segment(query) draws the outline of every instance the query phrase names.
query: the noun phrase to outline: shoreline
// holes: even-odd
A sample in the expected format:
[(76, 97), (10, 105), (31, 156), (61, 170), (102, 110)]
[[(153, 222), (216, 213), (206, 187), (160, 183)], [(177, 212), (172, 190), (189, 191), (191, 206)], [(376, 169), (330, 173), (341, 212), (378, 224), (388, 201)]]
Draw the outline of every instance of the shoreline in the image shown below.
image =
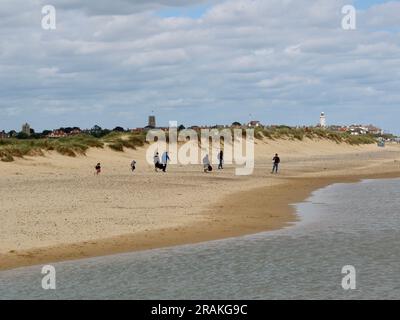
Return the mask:
[(367, 179), (389, 179), (400, 178), (400, 170), (381, 173), (362, 173), (350, 175), (335, 175), (320, 177), (293, 177), (278, 176), (273, 178), (276, 183), (226, 195), (219, 202), (212, 204), (203, 214), (206, 220), (172, 228), (154, 229), (149, 231), (69, 244), (15, 251), (0, 255), (0, 271), (28, 266), (116, 254), (170, 247), (179, 245), (192, 244), (271, 231), (287, 227), (299, 220), (293, 204), (305, 201), (314, 191), (336, 183), (352, 183)]

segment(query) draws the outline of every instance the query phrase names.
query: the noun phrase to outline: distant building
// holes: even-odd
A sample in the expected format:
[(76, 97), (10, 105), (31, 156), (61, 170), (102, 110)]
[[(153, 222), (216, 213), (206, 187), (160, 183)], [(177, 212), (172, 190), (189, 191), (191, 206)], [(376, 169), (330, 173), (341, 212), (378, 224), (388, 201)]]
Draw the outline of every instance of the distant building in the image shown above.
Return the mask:
[(62, 130), (54, 130), (46, 137), (51, 138), (60, 138), (65, 137), (68, 135)]
[(367, 134), (378, 135), (380, 136), (384, 134), (384, 130), (372, 125), (353, 125), (349, 126), (347, 131), (351, 133), (353, 135), (363, 135)]
[(62, 129), (56, 129), (51, 132), (47, 135), (47, 138), (60, 138), (70, 136), (78, 135), (82, 133), (82, 130), (78, 128), (68, 129), (64, 129), (60, 128)]
[(324, 112), (321, 112), (320, 117), (320, 119), (319, 126), (323, 128), (326, 128), (326, 117)]
[(28, 135), (29, 137), (31, 134), (31, 128), (29, 124), (27, 123), (26, 123), (22, 125), (22, 132)]
[(137, 133), (138, 134), (143, 132), (144, 130), (144, 128), (137, 128), (129, 130), (133, 133)]
[(368, 133), (368, 129), (365, 126), (361, 125), (352, 125), (348, 127), (348, 132), (352, 135), (364, 135)]
[(4, 130), (2, 131), (0, 131), (0, 139), (4, 139), (8, 137), (8, 136)]
[(73, 129), (69, 134), (70, 135), (78, 135), (82, 133), (81, 129), (77, 128)]
[(351, 134), (352, 135), (363, 135), (370, 134), (374, 135), (381, 136), (384, 134), (384, 130), (372, 125), (353, 124), (353, 125), (348, 126), (344, 126), (332, 125), (328, 127), (326, 127), (330, 130), (338, 132), (346, 132)]
[(261, 125), (260, 121), (250, 121), (248, 125), (248, 127), (260, 127)]
[(148, 121), (148, 126), (146, 127), (155, 128), (156, 126), (156, 119), (154, 115), (150, 115), (152, 116), (149, 116)]
[(384, 130), (381, 129), (371, 124), (367, 126), (366, 125), (366, 129), (367, 129), (369, 134), (378, 135), (382, 135), (384, 134)]

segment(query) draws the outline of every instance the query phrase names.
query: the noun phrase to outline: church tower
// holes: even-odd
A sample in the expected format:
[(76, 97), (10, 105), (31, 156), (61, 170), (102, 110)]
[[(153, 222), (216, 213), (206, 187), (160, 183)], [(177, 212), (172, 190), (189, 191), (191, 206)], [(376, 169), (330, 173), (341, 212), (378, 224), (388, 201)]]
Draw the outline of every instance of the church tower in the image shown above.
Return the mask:
[(150, 115), (148, 119), (148, 127), (150, 127), (155, 128), (156, 126), (156, 119), (154, 115)]

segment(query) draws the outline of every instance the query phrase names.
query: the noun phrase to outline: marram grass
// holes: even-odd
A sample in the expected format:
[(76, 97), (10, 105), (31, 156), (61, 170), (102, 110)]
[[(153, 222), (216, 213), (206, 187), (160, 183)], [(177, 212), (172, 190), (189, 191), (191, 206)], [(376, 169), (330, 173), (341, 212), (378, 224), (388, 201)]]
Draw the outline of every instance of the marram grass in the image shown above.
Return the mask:
[[(90, 135), (84, 134), (56, 139), (28, 139), (24, 140), (12, 139), (0, 139), (0, 160), (4, 162), (11, 162), (16, 158), (22, 158), (25, 156), (43, 156), (45, 151), (55, 151), (63, 155), (73, 157), (80, 155), (84, 155), (89, 148), (103, 148), (105, 145), (112, 150), (119, 152), (123, 152), (125, 148), (132, 149), (143, 146), (147, 143), (145, 134), (137, 134), (113, 132), (101, 138), (97, 138)], [(370, 135), (364, 135), (354, 136), (347, 133), (336, 132), (320, 128), (293, 128), (285, 126), (257, 128), (255, 128), (255, 139), (264, 139), (277, 140), (281, 139), (297, 141), (301, 141), (307, 138), (313, 140), (320, 139), (333, 141), (337, 143), (344, 143), (352, 145), (372, 144), (377, 142), (376, 138)]]

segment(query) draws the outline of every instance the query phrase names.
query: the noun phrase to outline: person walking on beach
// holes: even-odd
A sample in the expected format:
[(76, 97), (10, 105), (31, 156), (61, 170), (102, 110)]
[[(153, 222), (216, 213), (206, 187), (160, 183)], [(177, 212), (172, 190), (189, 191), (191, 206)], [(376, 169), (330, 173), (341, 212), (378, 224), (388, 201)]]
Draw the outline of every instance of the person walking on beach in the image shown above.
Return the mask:
[(272, 175), (274, 172), (277, 173), (278, 173), (279, 163), (280, 165), (280, 159), (278, 155), (279, 154), (275, 154), (275, 157), (273, 159), (273, 164), (272, 173), (271, 171)]
[(158, 172), (158, 170), (160, 167), (161, 166), (160, 163), (159, 153), (157, 151), (154, 156), (154, 159), (153, 159), (155, 167), (155, 171)]
[(167, 151), (165, 151), (162, 156), (163, 173), (164, 172), (166, 172), (166, 170), (168, 162), (170, 159)]
[(223, 169), (223, 151), (221, 150), (218, 155), (219, 165), (218, 164), (218, 169)]
[(96, 173), (95, 171), (95, 175), (99, 175), (101, 172), (101, 165), (99, 162), (95, 167)]
[(204, 173), (206, 173), (210, 171), (212, 171), (212, 167), (210, 163), (209, 156), (207, 153), (203, 159), (203, 167)]
[(131, 168), (132, 172), (134, 172), (136, 168), (136, 162), (134, 159), (131, 163)]

